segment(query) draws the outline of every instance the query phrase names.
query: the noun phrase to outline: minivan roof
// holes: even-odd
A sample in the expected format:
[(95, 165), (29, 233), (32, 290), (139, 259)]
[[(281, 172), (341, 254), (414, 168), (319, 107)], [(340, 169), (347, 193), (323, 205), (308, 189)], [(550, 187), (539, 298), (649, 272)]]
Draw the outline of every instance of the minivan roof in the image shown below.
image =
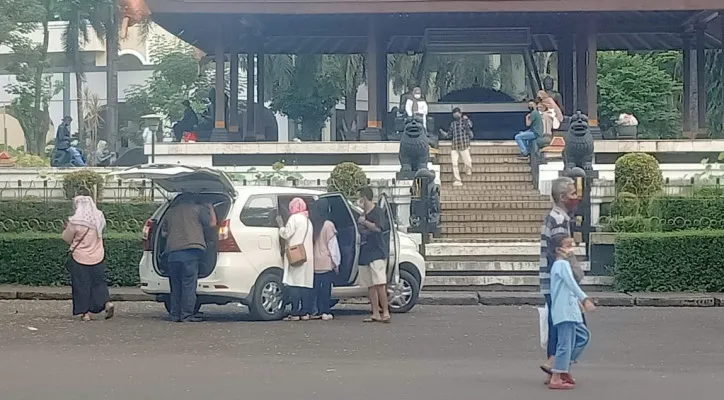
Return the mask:
[(253, 186), (235, 185), (234, 187), (240, 195), (274, 194), (284, 195), (285, 194), (314, 195), (320, 195), (327, 192), (324, 191), (294, 187), (272, 186)]

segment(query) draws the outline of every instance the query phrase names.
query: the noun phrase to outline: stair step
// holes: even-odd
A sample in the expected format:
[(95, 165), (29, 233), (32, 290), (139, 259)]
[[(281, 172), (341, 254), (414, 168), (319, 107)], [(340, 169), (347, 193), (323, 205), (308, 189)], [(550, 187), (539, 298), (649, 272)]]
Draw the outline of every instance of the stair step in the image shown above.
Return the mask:
[[(508, 173), (520, 173), (531, 174), (531, 167), (527, 164), (515, 164), (493, 165), (486, 164), (478, 165), (473, 164), (473, 174), (485, 174)], [(452, 164), (441, 164), (440, 166), (441, 174), (452, 174)], [(464, 173), (465, 169), (462, 163), (459, 166), (461, 173)]]
[(441, 203), (441, 208), (444, 215), (446, 210), (520, 210), (524, 212), (527, 210), (549, 210), (551, 206), (550, 201), (471, 201), (452, 201), (450, 202), (446, 201)]
[[(532, 175), (529, 173), (482, 173), (467, 175), (463, 173), (462, 175), (463, 183), (470, 182), (480, 182), (511, 183), (519, 182), (530, 183), (532, 184)], [(441, 174), (440, 178), (441, 182), (453, 181), (454, 177), (452, 173), (448, 173), (446, 174)]]
[[(496, 276), (427, 276), (425, 282), (425, 287), (429, 290), (433, 287), (459, 287), (457, 288), (466, 287), (507, 286), (520, 287), (537, 287), (539, 284), (539, 278), (536, 273), (528, 276), (509, 276), (504, 275)], [(580, 285), (584, 286), (584, 291), (586, 286), (611, 286), (613, 283), (613, 277), (607, 276), (585, 276)]]
[(456, 192), (449, 192), (445, 190), (441, 190), (441, 201), (445, 202), (464, 201), (462, 202), (485, 201), (495, 201), (499, 202), (518, 201), (546, 201), (550, 203), (549, 197), (544, 195), (522, 193), (520, 194), (502, 194), (498, 195), (490, 194), (482, 194), (478, 191)]
[[(429, 276), (435, 274), (439, 275), (444, 274), (452, 275), (453, 274), (466, 274), (471, 275), (475, 274), (498, 273), (512, 272), (517, 273), (528, 272), (539, 273), (540, 262), (537, 258), (535, 261), (510, 261), (506, 260), (498, 261), (482, 261), (478, 260), (472, 261), (455, 261), (439, 260), (426, 262), (426, 270)], [(590, 271), (590, 262), (581, 262), (580, 265), (583, 271)]]
[[(517, 158), (516, 155), (472, 155), (472, 161), (473, 165), (489, 164), (502, 165), (530, 165), (529, 160), (522, 160)], [(450, 154), (438, 154), (435, 158), (435, 163), (441, 165), (450, 165), (452, 161)]]
[(506, 222), (504, 225), (499, 222), (474, 222), (470, 223), (458, 223), (442, 225), (441, 230), (442, 234), (525, 234), (540, 234), (542, 223), (530, 222)]
[(464, 242), (475, 243), (483, 240), (488, 241), (507, 241), (530, 240), (540, 239), (540, 232), (536, 233), (452, 233), (446, 232), (443, 239), (447, 241)]
[(502, 212), (498, 211), (494, 212), (474, 213), (462, 211), (454, 211), (441, 214), (441, 222), (446, 223), (490, 222), (531, 222), (542, 223), (548, 211), (546, 208), (539, 210), (531, 211), (527, 210), (519, 213)]
[[(516, 145), (502, 144), (501, 145), (479, 146), (471, 146), (470, 151), (471, 155), (498, 155), (502, 154), (509, 155), (509, 154), (516, 155), (520, 152)], [(439, 154), (443, 154), (447, 155), (451, 153), (452, 149), (449, 141), (441, 141), (438, 148)]]

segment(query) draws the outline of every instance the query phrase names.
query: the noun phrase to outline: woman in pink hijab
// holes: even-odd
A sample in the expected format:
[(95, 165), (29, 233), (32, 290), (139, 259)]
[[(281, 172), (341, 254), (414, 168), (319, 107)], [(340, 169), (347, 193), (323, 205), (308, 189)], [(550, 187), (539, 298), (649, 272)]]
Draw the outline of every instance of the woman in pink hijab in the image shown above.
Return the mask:
[(313, 236), (313, 228), (307, 209), (307, 205), (303, 199), (294, 197), (289, 204), (289, 210), (290, 216), (285, 225), (280, 217), (276, 217), (279, 228), (279, 236), (286, 241), (286, 249), (296, 246), (303, 246), (306, 257), (305, 261), (291, 264), (286, 250), (284, 257), (284, 270), (282, 283), (286, 286), (291, 299), (292, 309), (291, 315), (285, 319), (290, 321), (309, 320), (313, 310), (314, 265)]
[(73, 315), (81, 315), (82, 321), (90, 321), (93, 314), (105, 311), (105, 319), (111, 319), (114, 314), (114, 305), (110, 301), (105, 272), (104, 251), (102, 234), (106, 224), (104, 214), (99, 210), (91, 197), (82, 195), (74, 197), (73, 202), (75, 210), (74, 214), (70, 217), (62, 235), (63, 240), (70, 245), (68, 265), (71, 277), (73, 308)]

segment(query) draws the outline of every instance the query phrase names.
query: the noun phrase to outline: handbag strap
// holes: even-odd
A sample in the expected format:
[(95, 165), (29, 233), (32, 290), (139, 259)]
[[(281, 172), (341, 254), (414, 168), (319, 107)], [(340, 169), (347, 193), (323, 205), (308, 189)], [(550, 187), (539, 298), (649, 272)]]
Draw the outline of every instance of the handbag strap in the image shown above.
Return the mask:
[(307, 234), (308, 236), (309, 218), (307, 217), (305, 217), (306, 221), (305, 227), (305, 231), (302, 242), (299, 244), (295, 245), (287, 244), (287, 247), (295, 246), (300, 245), (304, 246), (304, 244), (306, 240)]
[(69, 255), (72, 255), (74, 252), (76, 250), (87, 235), (89, 232), (90, 228), (87, 228), (75, 246), (74, 246), (68, 251)]

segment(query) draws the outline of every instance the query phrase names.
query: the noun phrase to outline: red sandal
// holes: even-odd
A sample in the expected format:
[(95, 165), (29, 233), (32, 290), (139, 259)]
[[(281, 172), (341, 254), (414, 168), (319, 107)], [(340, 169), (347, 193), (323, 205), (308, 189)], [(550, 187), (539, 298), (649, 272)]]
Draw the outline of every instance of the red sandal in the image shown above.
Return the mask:
[(550, 383), (548, 386), (549, 389), (554, 390), (570, 390), (574, 388), (575, 387), (573, 384), (565, 382), (560, 382), (562, 383)]

